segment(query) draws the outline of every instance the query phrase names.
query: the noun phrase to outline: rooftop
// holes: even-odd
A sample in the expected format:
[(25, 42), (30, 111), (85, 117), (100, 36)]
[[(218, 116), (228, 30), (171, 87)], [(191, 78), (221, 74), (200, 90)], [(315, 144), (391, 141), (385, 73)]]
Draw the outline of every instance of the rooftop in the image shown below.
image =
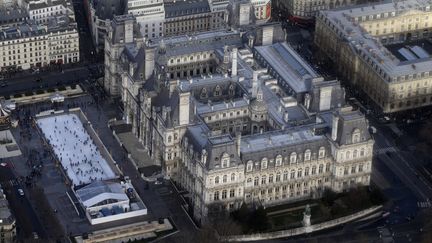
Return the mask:
[(6, 23), (12, 21), (17, 21), (19, 20), (28, 18), (28, 15), (25, 9), (15, 8), (12, 8), (8, 9), (0, 9), (0, 22), (4, 22)]
[(295, 93), (302, 93), (308, 91), (310, 87), (310, 79), (321, 77), (312, 69), (309, 64), (302, 59), (286, 42), (265, 46), (259, 46), (255, 47), (256, 50), (266, 61), (279, 75), (286, 83), (290, 87), (294, 90)]
[(172, 18), (190, 15), (197, 14), (205, 13), (209, 13), (210, 11), (210, 7), (208, 1), (209, 0), (185, 0), (183, 1), (177, 1), (170, 3), (165, 3), (165, 17), (168, 18)]
[(325, 139), (324, 135), (314, 135), (313, 130), (288, 131), (290, 130), (280, 130), (278, 131), (270, 132), (262, 134), (258, 134), (249, 136), (242, 137), (241, 146), (241, 153), (248, 153), (267, 150), (278, 147), (286, 146), (290, 146), (294, 144), (298, 144), (318, 140)]
[(11, 40), (31, 37), (38, 36), (42, 36), (52, 32), (62, 31), (70, 29), (76, 29), (74, 24), (71, 25), (70, 19), (66, 16), (58, 16), (56, 17), (50, 17), (47, 24), (48, 25), (36, 24), (31, 21), (27, 23), (23, 23), (15, 27), (8, 27), (0, 30), (0, 41)]
[(129, 200), (121, 184), (112, 182), (104, 181), (96, 181), (80, 189), (76, 190), (76, 194), (77, 196), (85, 207), (91, 207), (102, 202), (106, 200), (110, 200), (125, 201)]
[(320, 17), (325, 18), (329, 25), (336, 29), (340, 37), (346, 40), (359, 56), (367, 61), (373, 62), (379, 74), (382, 69), (381, 77), (388, 82), (401, 81), (397, 77), (408, 75), (429, 73), (432, 69), (432, 58), (426, 58), (418, 59), (408, 63), (400, 60), (396, 57), (375, 37), (361, 26), (361, 22), (368, 21), (379, 20), (387, 18), (392, 18), (403, 15), (410, 14), (416, 14), (416, 11), (427, 13), (431, 13), (431, 6), (429, 2), (425, 0), (409, 0), (405, 1), (400, 1), (396, 4), (389, 2), (373, 5), (353, 7), (324, 11), (322, 12)]

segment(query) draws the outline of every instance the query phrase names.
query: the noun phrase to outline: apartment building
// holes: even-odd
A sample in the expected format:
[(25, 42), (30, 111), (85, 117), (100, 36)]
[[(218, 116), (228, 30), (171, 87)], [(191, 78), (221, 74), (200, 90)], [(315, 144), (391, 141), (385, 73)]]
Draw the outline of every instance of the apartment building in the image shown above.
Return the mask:
[(432, 11), (429, 3), (422, 1), (411, 0), (397, 3), (385, 3), (334, 10), (324, 11), (319, 14), (316, 22), (315, 43), (319, 50), (318, 57), (323, 57), (333, 63), (337, 71), (346, 82), (352, 85), (368, 97), (377, 108), (385, 113), (393, 113), (431, 105), (432, 99), (432, 61), (431, 57), (432, 51), (430, 39), (432, 28)]

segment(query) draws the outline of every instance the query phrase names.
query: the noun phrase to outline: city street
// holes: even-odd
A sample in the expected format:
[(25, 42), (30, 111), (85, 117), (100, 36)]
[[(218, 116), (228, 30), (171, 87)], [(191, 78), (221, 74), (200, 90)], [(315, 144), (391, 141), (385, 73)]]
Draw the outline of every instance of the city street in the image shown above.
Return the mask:
[(90, 71), (89, 68), (98, 68), (99, 66), (97, 63), (92, 65), (79, 66), (68, 69), (63, 70), (63, 72), (51, 72), (41, 73), (37, 75), (33, 75), (14, 77), (7, 80), (7, 86), (0, 89), (0, 96), (12, 96), (13, 94), (20, 93), (31, 90), (46, 89), (62, 85), (78, 84), (89, 78)]
[[(47, 235), (27, 197), (28, 197), (27, 191), (18, 179), (16, 175), (14, 174), (13, 169), (9, 166), (5, 167), (0, 167), (0, 176), (1, 180), (0, 182), (8, 200), (10, 206), (17, 221), (17, 231), (18, 239), (26, 242), (31, 241), (33, 236), (32, 233), (35, 232), (39, 235), (40, 238), (47, 239)], [(25, 193), (23, 196), (18, 194), (18, 189), (23, 189)]]
[[(196, 231), (195, 226), (181, 206), (185, 203), (168, 180), (161, 185), (157, 185), (151, 184), (147, 187), (143, 179), (142, 180), (132, 163), (127, 158), (125, 150), (116, 141), (107, 125), (109, 120), (115, 117), (119, 119), (120, 110), (111, 100), (103, 98), (102, 93), (95, 92), (99, 90), (88, 83), (83, 86), (87, 90), (93, 90), (93, 96), (87, 95), (76, 98), (66, 99), (61, 108), (66, 109), (74, 107), (80, 107), (92, 123), (94, 128), (99, 135), (104, 144), (110, 152), (125, 176), (129, 176), (136, 190), (148, 208), (148, 216), (145, 220), (156, 220), (160, 218), (171, 218), (180, 232), (166, 239), (172, 242), (172, 238), (179, 239), (190, 240)], [(52, 160), (47, 158), (42, 151), (40, 157), (43, 164), (43, 172), (40, 179), (33, 178), (34, 187), (39, 187), (44, 189), (44, 193), (48, 200), (52, 211), (58, 210), (57, 216), (62, 224), (67, 234), (81, 234), (88, 231), (88, 226), (84, 219), (77, 216), (72, 206), (65, 193), (67, 191), (71, 193), (66, 187), (57, 167), (53, 164)], [(21, 127), (18, 129), (14, 129), (13, 132), (18, 142), (24, 151), (26, 155), (12, 160), (20, 176), (26, 176), (31, 172), (31, 167), (25, 166), (28, 154), (33, 150), (40, 151), (44, 150), (40, 143), (41, 140), (35, 129)], [(18, 107), (18, 113), (22, 117), (31, 116), (43, 110), (49, 109), (53, 106), (48, 103), (35, 104)], [(58, 235), (58, 232), (49, 232), (49, 235)], [(24, 137), (20, 138), (20, 134), (29, 134)], [(48, 230), (58, 230), (52, 228)]]

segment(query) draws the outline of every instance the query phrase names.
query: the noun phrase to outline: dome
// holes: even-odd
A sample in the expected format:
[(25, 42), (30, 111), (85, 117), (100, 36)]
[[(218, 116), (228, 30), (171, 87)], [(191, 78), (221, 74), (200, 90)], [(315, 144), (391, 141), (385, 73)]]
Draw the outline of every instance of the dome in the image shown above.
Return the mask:
[(5, 108), (0, 102), (0, 117), (7, 117), (11, 114), (8, 113), (10, 113), (9, 109)]
[(263, 98), (263, 94), (261, 88), (259, 88), (257, 92), (257, 98), (250, 103), (250, 107), (253, 112), (267, 112), (267, 105)]
[(266, 112), (267, 110), (267, 105), (264, 101), (260, 101), (257, 99), (253, 100), (250, 104), (250, 107), (252, 111), (257, 112)]
[(0, 105), (0, 130), (4, 130), (9, 129), (11, 121), (10, 120), (10, 113), (9, 109), (3, 107), (1, 103)]

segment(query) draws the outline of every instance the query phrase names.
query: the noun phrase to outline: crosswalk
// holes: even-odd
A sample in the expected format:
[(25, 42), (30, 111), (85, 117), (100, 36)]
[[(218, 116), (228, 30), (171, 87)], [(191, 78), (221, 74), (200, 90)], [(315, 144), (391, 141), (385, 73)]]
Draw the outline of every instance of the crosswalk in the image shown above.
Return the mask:
[(429, 201), (424, 201), (420, 202), (417, 202), (417, 206), (420, 208), (430, 208), (432, 207), (432, 203)]
[(19, 183), (16, 179), (12, 179), (10, 180), (4, 181), (1, 183), (3, 186), (4, 187), (9, 187), (18, 186), (19, 184)]
[(393, 152), (397, 152), (397, 151), (393, 146), (390, 146), (386, 147), (381, 147), (383, 148), (377, 147), (379, 148), (374, 148), (374, 152), (373, 150), (374, 155), (380, 155), (388, 152), (392, 153)]

